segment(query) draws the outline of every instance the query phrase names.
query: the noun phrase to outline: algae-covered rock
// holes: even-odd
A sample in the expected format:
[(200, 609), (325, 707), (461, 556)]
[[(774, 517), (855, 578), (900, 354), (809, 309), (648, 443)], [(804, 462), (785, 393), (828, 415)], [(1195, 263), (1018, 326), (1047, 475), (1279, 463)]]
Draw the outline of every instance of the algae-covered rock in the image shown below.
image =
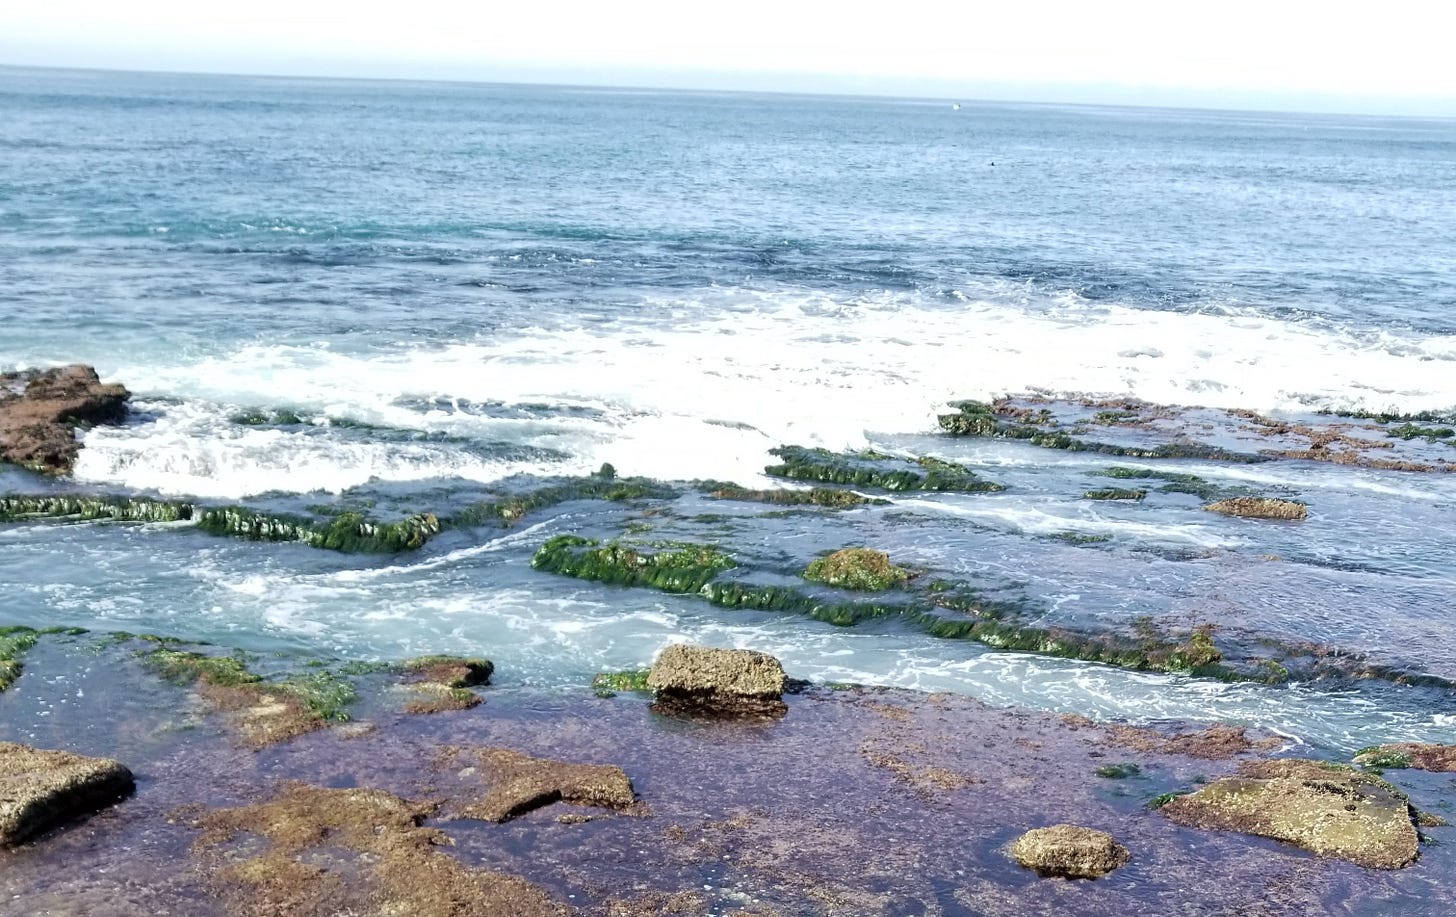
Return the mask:
[(1456, 772), (1456, 745), (1416, 743), (1395, 743), (1361, 749), (1353, 759), (1355, 764), (1366, 767), (1390, 768), (1395, 769), (1408, 768), (1436, 772)]
[(655, 693), (655, 708), (663, 712), (716, 715), (781, 715), (788, 710), (781, 698), (787, 684), (787, 678), (779, 661), (770, 655), (749, 650), (719, 649), (681, 644), (668, 646), (658, 657), (648, 675), (647, 684)]
[(1418, 855), (1418, 836), (1410, 803), (1396, 788), (1374, 776), (1345, 767), (1305, 759), (1284, 759), (1245, 763), (1237, 776), (1222, 778), (1190, 794), (1176, 796), (1159, 810), (1179, 824), (1198, 828), (1236, 831), (1293, 843), (1323, 857), (1340, 858), (1368, 868), (1395, 869), (1410, 864)]
[(1204, 507), (1208, 511), (1247, 518), (1287, 520), (1303, 520), (1308, 516), (1305, 504), (1299, 502), (1275, 498), (1259, 497), (1237, 497), (1219, 501)]
[(1060, 824), (1050, 827), (1033, 829), (1020, 836), (1011, 847), (1011, 855), (1022, 866), (1033, 869), (1043, 876), (1092, 879), (1105, 875), (1126, 863), (1129, 858), (1128, 850), (1117, 843), (1111, 834), (1089, 828), (1066, 824)]
[(629, 778), (618, 766), (571, 763), (532, 757), (520, 752), (501, 748), (449, 749), (446, 757), (456, 761), (465, 756), (486, 776), (487, 790), (485, 796), (462, 809), (464, 817), (496, 822), (504, 822), (558, 801), (611, 809), (624, 809), (635, 802), (635, 794)]
[(482, 658), (468, 658), (436, 655), (415, 658), (401, 664), (407, 679), (405, 689), (410, 696), (403, 709), (408, 714), (429, 714), (470, 709), (483, 702), (480, 696), (469, 688), (487, 685), (494, 668), (490, 661)]
[[(413, 917), (566, 917), (571, 910), (525, 879), (496, 871), (469, 868), (442, 851), (451, 840), (438, 830), (422, 826), (436, 806), (411, 802), (381, 790), (364, 788), (326, 788), (287, 782), (275, 798), (261, 803), (209, 812), (195, 824), (204, 831), (194, 847), (194, 855), (202, 859), (229, 912), (240, 915), (409, 915)], [(229, 843), (239, 835), (252, 835), (261, 842), (240, 849)]]
[(116, 760), (87, 757), (57, 750), (43, 750), (16, 743), (0, 742), (0, 846), (14, 846), (78, 816), (89, 815), (130, 795), (134, 789), (133, 774)]
[(847, 548), (810, 562), (803, 575), (807, 579), (846, 589), (869, 591), (885, 590), (901, 584), (911, 577), (911, 572), (891, 564), (887, 553), (865, 548)]
[(836, 453), (820, 448), (782, 446), (769, 451), (783, 462), (764, 468), (769, 476), (836, 484), (878, 488), (894, 491), (943, 491), (988, 493), (1004, 490), (1002, 485), (982, 479), (965, 466), (932, 457), (906, 459), (874, 452)]
[(47, 474), (64, 474), (71, 470), (80, 448), (74, 434), (75, 427), (122, 422), (130, 393), (122, 385), (102, 384), (93, 367), (77, 364), (53, 369), (0, 374), (0, 459)]

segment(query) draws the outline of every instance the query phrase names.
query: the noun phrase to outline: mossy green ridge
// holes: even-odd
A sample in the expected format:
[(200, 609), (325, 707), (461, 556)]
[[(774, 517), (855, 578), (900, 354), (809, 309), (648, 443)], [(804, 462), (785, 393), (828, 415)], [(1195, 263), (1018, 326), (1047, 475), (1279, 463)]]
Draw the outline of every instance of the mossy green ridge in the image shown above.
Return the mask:
[(443, 531), (492, 524), (510, 526), (529, 512), (573, 500), (584, 499), (623, 501), (647, 497), (665, 498), (677, 494), (672, 488), (644, 479), (616, 479), (599, 474), (551, 485), (516, 496), (471, 504), (444, 518), (425, 511), (392, 521), (375, 520), (357, 509), (322, 507), (317, 517), (286, 513), (261, 511), (242, 506), (209, 507), (188, 502), (135, 497), (72, 495), (0, 495), (0, 523), (46, 519), (110, 520), (120, 522), (190, 522), (208, 534), (271, 542), (297, 542), (318, 548), (351, 553), (397, 553), (419, 549)]
[(6, 690), (20, 676), (23, 666), (21, 657), (34, 646), (40, 634), (32, 628), (16, 626), (0, 628), (0, 691)]
[(1146, 497), (1147, 491), (1139, 489), (1108, 488), (1085, 491), (1083, 497), (1090, 500), (1115, 501), (1141, 501)]
[(531, 564), (533, 568), (586, 580), (633, 586), (647, 586), (672, 593), (697, 593), (717, 574), (736, 565), (732, 558), (711, 546), (672, 542), (636, 545), (614, 542), (603, 545), (599, 541), (564, 535), (550, 539), (534, 555)]
[(930, 457), (908, 460), (873, 452), (857, 453), (835, 453), (825, 449), (794, 446), (783, 446), (769, 451), (784, 461), (764, 468), (766, 474), (787, 479), (874, 488), (892, 491), (948, 491), (968, 493), (1002, 491), (1004, 486), (981, 478), (964, 466)]
[(847, 589), (862, 591), (881, 591), (899, 586), (911, 577), (910, 571), (894, 566), (884, 552), (863, 548), (847, 548), (817, 559), (809, 564), (803, 574), (805, 579)]
[(1429, 442), (1448, 441), (1456, 436), (1456, 430), (1451, 427), (1422, 427), (1408, 422), (1399, 426), (1387, 429), (1386, 433), (1388, 437), (1409, 440), (1415, 438), (1423, 438)]
[(774, 489), (768, 490), (752, 490), (735, 485), (717, 482), (702, 482), (700, 486), (713, 498), (737, 501), (796, 506), (810, 505), (833, 509), (842, 509), (865, 505), (885, 505), (888, 501), (866, 497), (848, 490), (828, 487), (817, 487), (807, 490)]
[(1167, 482), (1159, 488), (1160, 492), (1169, 493), (1184, 493), (1194, 495), (1203, 500), (1212, 500), (1221, 495), (1232, 495), (1243, 492), (1240, 488), (1221, 488), (1196, 475), (1156, 469), (1113, 466), (1102, 470), (1089, 473), (1093, 475), (1125, 480), (1154, 480)]
[(109, 519), (124, 522), (169, 522), (188, 521), (194, 518), (195, 507), (188, 502), (159, 500), (144, 498), (121, 498), (74, 495), (0, 495), (0, 522), (12, 522), (40, 518), (74, 518), (84, 520)]
[(597, 673), (592, 680), (592, 688), (597, 697), (610, 698), (621, 692), (651, 692), (647, 682), (650, 669), (631, 670)]
[(545, 542), (532, 559), (533, 569), (616, 585), (653, 587), (666, 592), (694, 594), (719, 607), (794, 613), (841, 627), (875, 619), (896, 619), (933, 637), (967, 639), (997, 648), (1110, 664), (1131, 669), (1176, 672), (1236, 680), (1249, 677), (1221, 664), (1221, 655), (1208, 635), (1196, 633), (1184, 642), (1027, 626), (1016, 623), (1016, 605), (985, 600), (973, 591), (935, 582), (886, 600), (826, 597), (803, 587), (759, 584), (719, 578), (737, 564), (711, 546), (667, 545), (653, 555), (640, 548), (562, 534)]
[(973, 401), (951, 402), (957, 413), (938, 415), (938, 422), (942, 430), (952, 435), (1012, 439), (1047, 448), (1138, 458), (1196, 459), (1246, 463), (1258, 463), (1271, 460), (1268, 456), (1234, 452), (1214, 446), (1193, 442), (1172, 442), (1152, 446), (1118, 445), (1081, 439), (1060, 431), (1054, 422), (1044, 420), (1034, 423), (1021, 419), (1002, 418), (991, 405)]
[(180, 650), (165, 645), (140, 654), (144, 663), (163, 678), (180, 683), (200, 681), (210, 684), (228, 687), (259, 683), (263, 678), (247, 669), (245, 658), (239, 655), (214, 656), (192, 651)]

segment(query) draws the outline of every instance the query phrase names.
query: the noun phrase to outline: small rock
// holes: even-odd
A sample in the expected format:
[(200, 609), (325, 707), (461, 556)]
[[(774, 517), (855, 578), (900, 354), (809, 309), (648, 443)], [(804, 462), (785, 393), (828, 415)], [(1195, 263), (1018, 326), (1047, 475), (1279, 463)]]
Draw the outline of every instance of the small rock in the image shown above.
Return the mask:
[(1303, 520), (1307, 518), (1307, 509), (1305, 504), (1294, 501), (1262, 497), (1238, 497), (1224, 500), (1205, 506), (1206, 510), (1218, 513), (1248, 518), (1290, 520)]
[(782, 716), (788, 710), (781, 698), (788, 681), (779, 661), (770, 655), (748, 650), (730, 650), (678, 644), (666, 648), (657, 658), (648, 676), (647, 686), (655, 692), (654, 709), (671, 714), (699, 714), (727, 716)]
[(115, 760), (86, 757), (63, 751), (37, 749), (16, 743), (0, 742), (0, 846), (15, 845), (78, 816), (89, 815), (130, 795), (134, 789), (133, 774)]
[(1241, 832), (1293, 843), (1322, 857), (1341, 858), (1367, 868), (1395, 869), (1410, 864), (1418, 854), (1418, 837), (1409, 801), (1395, 788), (1376, 777), (1345, 767), (1300, 758), (1244, 763), (1238, 776), (1222, 778), (1193, 793), (1176, 797), (1159, 810), (1176, 822), (1190, 827)]
[(1029, 830), (1012, 844), (1011, 855), (1021, 865), (1034, 870), (1043, 876), (1052, 877), (1096, 879), (1128, 862), (1129, 852), (1108, 833), (1076, 825), (1060, 824), (1055, 826)]

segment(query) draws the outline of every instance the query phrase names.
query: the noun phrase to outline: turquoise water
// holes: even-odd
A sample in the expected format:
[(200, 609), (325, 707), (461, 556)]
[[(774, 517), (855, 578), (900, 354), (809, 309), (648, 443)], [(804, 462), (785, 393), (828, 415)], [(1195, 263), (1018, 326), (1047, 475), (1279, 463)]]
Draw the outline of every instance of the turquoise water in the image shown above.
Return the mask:
[[(90, 430), (71, 488), (244, 502), (279, 493), (305, 502), (372, 485), (426, 497), (440, 488), (586, 473), (609, 461), (623, 474), (776, 487), (760, 473), (781, 443), (930, 455), (965, 462), (1008, 486), (1002, 494), (895, 498), (893, 506), (795, 522), (745, 517), (716, 532), (728, 547), (796, 564), (843, 543), (876, 543), (898, 558), (1026, 595), (1052, 622), (1209, 621), (1283, 639), (1310, 638), (1420, 673), (1452, 678), (1452, 477), (1291, 462), (1187, 471), (1308, 501), (1313, 519), (1298, 528), (1207, 515), (1194, 498), (1105, 506), (1078, 499), (1108, 462), (1015, 444), (932, 436), (946, 400), (1035, 392), (1057, 397), (1110, 396), (1305, 416), (1318, 409), (1452, 412), (1456, 397), (1456, 121), (1023, 105), (702, 93), (0, 70), (0, 371), (82, 360), (135, 391), (137, 415), (125, 428)], [(642, 662), (679, 637), (773, 650), (799, 675), (904, 685), (1115, 717), (1235, 717), (1335, 748), (1387, 737), (1452, 738), (1450, 692), (1376, 685), (1235, 686), (988, 650), (880, 625), (843, 629), (766, 613), (722, 612), (693, 599), (561, 580), (528, 569), (530, 554), (553, 533), (614, 534), (638, 518), (635, 508), (569, 505), (507, 532), (454, 533), (417, 555), (377, 559), (214, 539), (183, 526), (0, 526), (5, 622), (151, 630), (263, 649), (369, 658), (443, 649), (489, 654), (505, 678), (550, 685)], [(309, 424), (253, 427), (232, 421), (240, 411), (298, 411)], [(1111, 538), (1088, 549), (1045, 540), (1066, 530)], [(44, 485), (11, 470), (0, 488), (28, 492)]]

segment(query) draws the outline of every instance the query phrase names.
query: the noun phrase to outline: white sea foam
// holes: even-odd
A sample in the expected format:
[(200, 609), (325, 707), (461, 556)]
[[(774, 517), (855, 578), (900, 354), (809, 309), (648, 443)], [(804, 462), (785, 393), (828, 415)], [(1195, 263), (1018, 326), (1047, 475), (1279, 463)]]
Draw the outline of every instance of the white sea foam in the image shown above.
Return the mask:
[[(251, 345), (222, 357), (178, 364), (118, 366), (112, 374), (143, 393), (247, 406), (292, 406), (388, 426), (553, 446), (573, 456), (569, 473), (610, 461), (625, 473), (658, 477), (754, 479), (774, 444), (796, 443), (837, 449), (862, 446), (870, 434), (929, 432), (949, 399), (1031, 391), (1135, 396), (1156, 402), (1276, 410), (1331, 406), (1412, 411), (1456, 406), (1456, 337), (1339, 328), (1254, 316), (1161, 312), (1088, 304), (1071, 297), (1033, 309), (1011, 301), (968, 299), (954, 307), (906, 294), (850, 302), (820, 295), (711, 290), (692, 302), (662, 302), (647, 318), (566, 330), (527, 328), (479, 341), (351, 354), (327, 346)], [(203, 423), (185, 406), (166, 407), (163, 419), (149, 426), (92, 432), (78, 472), (86, 479), (221, 496), (280, 490), (340, 489), (373, 477), (399, 480), (447, 473), (485, 481), (526, 468), (493, 465), (429, 444), (364, 446), (273, 431), (229, 429), (214, 417)], [(465, 402), (554, 406), (555, 417), (507, 420), (453, 408)]]

